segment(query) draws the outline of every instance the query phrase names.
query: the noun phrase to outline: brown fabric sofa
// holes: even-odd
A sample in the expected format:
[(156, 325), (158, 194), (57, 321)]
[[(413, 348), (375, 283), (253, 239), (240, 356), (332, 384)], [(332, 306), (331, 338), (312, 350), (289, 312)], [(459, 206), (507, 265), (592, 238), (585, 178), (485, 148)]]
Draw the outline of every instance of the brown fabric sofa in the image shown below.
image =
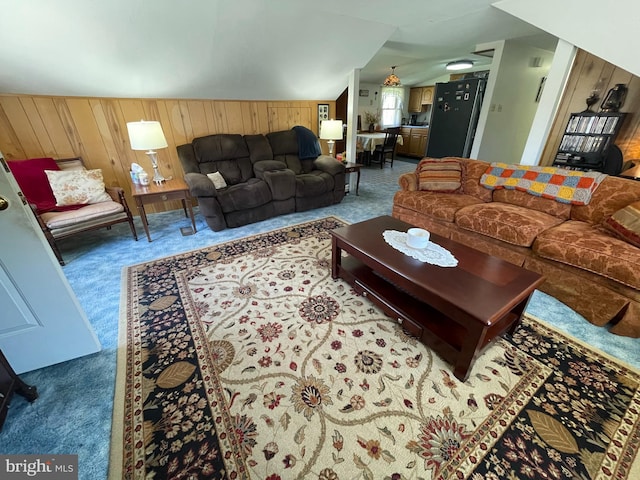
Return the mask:
[(546, 276), (540, 289), (563, 302), (597, 326), (609, 326), (612, 333), (640, 338), (640, 248), (618, 237), (605, 227), (604, 220), (622, 208), (640, 200), (640, 182), (608, 175), (596, 189), (587, 205), (573, 205), (515, 190), (490, 190), (479, 183), (491, 163), (476, 160), (455, 158), (462, 166), (461, 188), (451, 193), (419, 190), (418, 173), (403, 174), (399, 179), (401, 190), (395, 193), (392, 216), (503, 259)]
[[(300, 126), (293, 129), (261, 135), (217, 134), (194, 138), (191, 143), (178, 146), (177, 151), (191, 195), (197, 198), (200, 212), (211, 229), (217, 231), (257, 222), (279, 215), (322, 207), (341, 202), (345, 194), (345, 166), (332, 157), (315, 153), (318, 149), (310, 148), (302, 155), (299, 150), (307, 145), (299, 136)], [(227, 185), (217, 189), (207, 175), (219, 171)], [(317, 142), (317, 138), (306, 129), (302, 129), (307, 134), (306, 141)]]

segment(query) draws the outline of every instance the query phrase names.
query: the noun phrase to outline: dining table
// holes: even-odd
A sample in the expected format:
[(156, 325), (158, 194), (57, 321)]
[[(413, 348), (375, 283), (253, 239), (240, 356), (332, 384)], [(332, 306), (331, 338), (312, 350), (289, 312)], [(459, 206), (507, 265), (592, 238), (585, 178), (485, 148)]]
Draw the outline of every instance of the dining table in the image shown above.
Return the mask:
[[(370, 154), (374, 152), (377, 145), (382, 145), (386, 136), (385, 132), (360, 132), (362, 133), (357, 133), (356, 137), (358, 148)], [(399, 134), (396, 143), (403, 146), (403, 137)]]

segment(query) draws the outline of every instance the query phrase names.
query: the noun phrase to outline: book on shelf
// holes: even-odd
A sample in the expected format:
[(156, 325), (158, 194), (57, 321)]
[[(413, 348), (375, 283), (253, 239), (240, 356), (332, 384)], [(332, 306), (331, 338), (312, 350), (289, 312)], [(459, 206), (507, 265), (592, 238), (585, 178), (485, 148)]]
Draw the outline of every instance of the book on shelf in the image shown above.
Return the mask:
[(618, 121), (618, 117), (612, 116), (607, 119), (603, 128), (603, 133), (606, 134), (610, 134), (614, 133)]
[(593, 131), (593, 133), (599, 134), (602, 133), (607, 119), (607, 117), (601, 116), (599, 116)]

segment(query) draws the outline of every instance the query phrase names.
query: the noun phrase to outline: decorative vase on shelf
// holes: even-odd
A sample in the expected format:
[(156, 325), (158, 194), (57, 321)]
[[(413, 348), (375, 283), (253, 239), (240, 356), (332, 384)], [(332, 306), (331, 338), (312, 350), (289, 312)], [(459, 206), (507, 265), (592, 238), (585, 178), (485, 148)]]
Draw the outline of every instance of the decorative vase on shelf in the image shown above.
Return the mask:
[(375, 125), (374, 123), (370, 123), (368, 129), (369, 132), (372, 133), (375, 131)]
[(587, 96), (586, 102), (587, 106), (586, 110), (583, 111), (583, 113), (592, 112), (594, 111), (590, 108), (596, 103), (597, 103), (600, 98), (599, 93), (596, 91), (592, 91), (588, 98)]

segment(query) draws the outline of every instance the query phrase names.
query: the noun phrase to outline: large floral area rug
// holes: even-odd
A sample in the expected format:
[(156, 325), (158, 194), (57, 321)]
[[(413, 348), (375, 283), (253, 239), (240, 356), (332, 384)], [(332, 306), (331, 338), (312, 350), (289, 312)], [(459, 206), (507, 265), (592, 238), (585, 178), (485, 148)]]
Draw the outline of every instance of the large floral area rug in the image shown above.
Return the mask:
[(110, 478), (297, 479), (601, 479), (639, 478), (638, 449), (640, 442), (640, 374), (530, 318), (526, 317), (514, 335), (497, 340), (478, 358), (466, 383), (454, 378), (449, 366), (341, 280), (330, 278), (331, 230), (344, 224), (337, 218), (328, 218), (126, 268), (124, 280)]

